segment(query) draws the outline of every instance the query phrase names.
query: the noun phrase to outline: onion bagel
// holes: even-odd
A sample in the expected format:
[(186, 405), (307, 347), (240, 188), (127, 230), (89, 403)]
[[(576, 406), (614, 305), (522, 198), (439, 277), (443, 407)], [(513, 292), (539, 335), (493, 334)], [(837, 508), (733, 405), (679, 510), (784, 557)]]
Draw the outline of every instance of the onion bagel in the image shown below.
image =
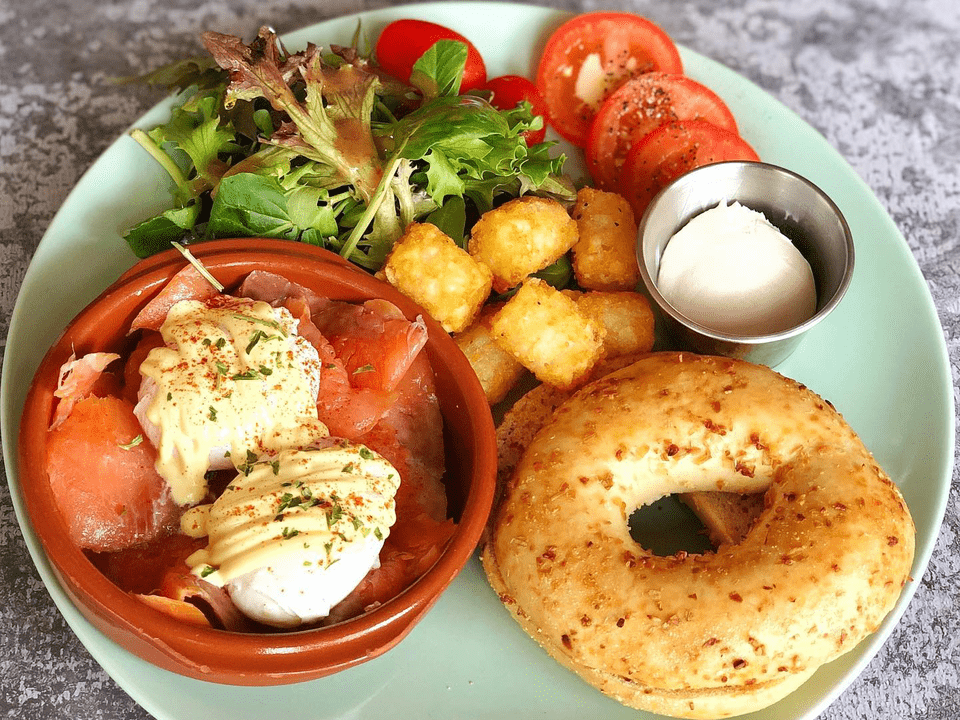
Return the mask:
[[(507, 484), (482, 555), (490, 583), (519, 624), (555, 658), (595, 686), (629, 706), (676, 717), (720, 719), (760, 709), (791, 693), (821, 665), (848, 651), (876, 628), (895, 604), (912, 566), (915, 529), (902, 495), (835, 408), (807, 388), (766, 368), (736, 360), (679, 353), (655, 353), (588, 385), (563, 404), (531, 442)], [(634, 509), (668, 494), (712, 490), (766, 493), (763, 510), (743, 540), (702, 555), (655, 556), (631, 539), (627, 520)]]

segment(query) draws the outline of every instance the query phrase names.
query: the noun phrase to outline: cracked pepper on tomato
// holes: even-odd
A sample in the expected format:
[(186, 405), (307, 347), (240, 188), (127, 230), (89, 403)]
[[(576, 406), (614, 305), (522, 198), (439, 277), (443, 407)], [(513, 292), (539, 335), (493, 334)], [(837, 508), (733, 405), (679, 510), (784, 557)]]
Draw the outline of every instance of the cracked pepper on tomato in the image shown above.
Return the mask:
[[(562, 24), (548, 39), (537, 72), (537, 84), (546, 102), (551, 125), (564, 138), (583, 149), (587, 166), (597, 188), (618, 192), (629, 200), (638, 218), (657, 191), (681, 174), (700, 165), (723, 160), (758, 160), (756, 152), (738, 135), (735, 117), (720, 97), (708, 88), (683, 74), (681, 55), (669, 36), (652, 22), (631, 14), (602, 12), (579, 15)], [(672, 131), (658, 133), (654, 141), (647, 137), (670, 123)], [(633, 157), (626, 172), (627, 157)]]

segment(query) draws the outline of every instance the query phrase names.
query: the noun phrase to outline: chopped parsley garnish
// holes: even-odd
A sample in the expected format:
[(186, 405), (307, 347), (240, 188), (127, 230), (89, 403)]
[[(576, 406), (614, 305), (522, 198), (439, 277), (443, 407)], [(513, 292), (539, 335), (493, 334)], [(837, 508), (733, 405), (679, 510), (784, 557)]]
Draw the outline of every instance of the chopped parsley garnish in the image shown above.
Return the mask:
[(379, 540), (383, 540), (383, 535), (381, 530), (379, 526), (377, 526), (373, 528), (373, 530), (374, 536)]
[(261, 330), (257, 330), (252, 334), (248, 344), (244, 350), (248, 355), (261, 340), (269, 340), (271, 337)]
[(278, 331), (283, 337), (287, 337), (287, 333), (279, 323), (274, 321), (255, 317), (239, 313), (235, 313), (231, 315), (238, 319), (246, 320), (250, 322), (260, 324), (269, 327)]
[(334, 503), (327, 513), (327, 526), (329, 528), (338, 523), (343, 516), (343, 507), (338, 503)]
[(209, 406), (209, 414), (208, 416), (210, 420), (215, 422), (217, 419), (217, 412), (216, 410), (213, 406)]
[(142, 434), (140, 434), (135, 437), (128, 443), (124, 444), (119, 444), (120, 449), (129, 450), (141, 444), (144, 439)]
[(214, 567), (208, 566), (204, 567), (200, 574), (201, 577), (204, 578), (210, 575), (216, 571)]
[(359, 450), (359, 454), (362, 459), (369, 460), (375, 459), (375, 454), (365, 446), (361, 446)]
[(375, 371), (375, 367), (371, 364), (366, 364), (359, 367), (352, 371), (352, 375), (371, 372)]
[(243, 372), (237, 373), (231, 376), (230, 380), (252, 380), (258, 378), (258, 372), (252, 368)]
[(285, 539), (289, 539), (294, 537), (300, 534), (299, 530), (285, 526), (282, 529), (282, 537)]

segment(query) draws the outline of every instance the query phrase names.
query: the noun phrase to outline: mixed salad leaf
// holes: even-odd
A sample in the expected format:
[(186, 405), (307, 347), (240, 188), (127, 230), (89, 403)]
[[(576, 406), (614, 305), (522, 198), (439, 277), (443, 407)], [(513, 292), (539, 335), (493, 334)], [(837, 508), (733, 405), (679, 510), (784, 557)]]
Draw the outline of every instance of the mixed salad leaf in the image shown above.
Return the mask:
[(206, 33), (203, 39), (211, 58), (182, 62), (157, 71), (143, 79), (181, 92), (168, 122), (149, 131), (135, 130), (131, 134), (166, 170), (174, 182), (173, 207), (132, 227), (124, 236), (136, 255), (143, 258), (172, 245), (222, 237), (274, 237), (300, 241), (328, 248), (367, 269), (377, 270), (406, 226), (413, 221), (434, 222), (461, 243), (472, 220), (502, 200), (532, 192), (570, 202), (575, 196), (571, 182), (561, 174), (564, 157), (551, 155), (552, 141), (528, 147), (520, 133), (542, 126), (527, 102), (505, 111), (495, 109), (481, 93), (458, 95), (467, 52), (462, 43), (442, 39), (418, 60), (408, 85), (386, 75), (356, 47), (332, 46), (326, 54), (315, 44), (290, 54), (271, 28), (262, 28), (252, 44), (220, 33)]

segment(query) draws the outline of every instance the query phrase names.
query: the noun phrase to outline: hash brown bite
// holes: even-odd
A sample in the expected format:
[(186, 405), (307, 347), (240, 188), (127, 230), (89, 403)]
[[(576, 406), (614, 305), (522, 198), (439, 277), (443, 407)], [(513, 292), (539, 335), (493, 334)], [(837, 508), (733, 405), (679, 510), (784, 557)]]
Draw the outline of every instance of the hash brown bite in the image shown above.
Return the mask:
[(610, 358), (629, 354), (649, 352), (653, 348), (655, 337), (655, 317), (648, 300), (643, 294), (632, 292), (618, 292), (590, 291), (584, 292), (564, 291), (565, 294), (574, 299), (578, 307), (584, 314), (598, 322), (605, 329), (604, 348), (604, 356)]
[(552, 264), (573, 247), (578, 237), (577, 224), (568, 214), (564, 206), (555, 200), (534, 196), (524, 196), (507, 202), (485, 213), (473, 226), (469, 243), (469, 253), (493, 271), (493, 288), (498, 292), (504, 292), (516, 286), (528, 276)]
[(630, 204), (619, 194), (586, 187), (578, 192), (572, 215), (578, 227), (578, 241), (573, 247), (572, 262), (577, 283), (585, 289), (614, 291), (635, 289), (640, 278), (639, 266), (636, 256), (637, 222)]
[(427, 223), (411, 223), (394, 245), (383, 267), (383, 274), (389, 283), (421, 306), (449, 332), (458, 332), (469, 326), (490, 294), (493, 275), (488, 267), (474, 258), (434, 225)]
[(543, 383), (562, 388), (575, 387), (585, 378), (602, 355), (605, 330), (598, 322), (589, 317), (578, 308), (576, 302), (538, 278), (531, 277), (525, 280), (517, 292), (493, 318), (491, 328), (495, 341), (535, 375)]
[(473, 324), (454, 336), (454, 340), (467, 358), (480, 381), (488, 401), (492, 405), (501, 401), (525, 373), (525, 368), (509, 353), (498, 345), (492, 336), (491, 325), (492, 319), (502, 306), (502, 304), (489, 304), (483, 308)]

